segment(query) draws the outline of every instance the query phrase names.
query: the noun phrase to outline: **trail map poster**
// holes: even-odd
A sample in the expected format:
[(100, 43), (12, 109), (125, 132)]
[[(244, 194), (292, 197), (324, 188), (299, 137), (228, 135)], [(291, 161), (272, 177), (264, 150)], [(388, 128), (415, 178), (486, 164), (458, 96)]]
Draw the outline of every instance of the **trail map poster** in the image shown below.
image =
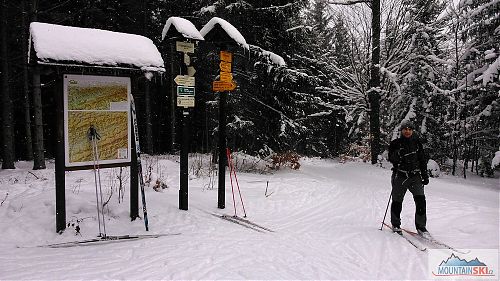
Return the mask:
[[(68, 167), (94, 165), (94, 159), (98, 160), (100, 164), (106, 164), (130, 162), (131, 158), (131, 142), (130, 103), (129, 98), (131, 85), (129, 77), (76, 75), (64, 75), (64, 97), (65, 157), (65, 165)], [(96, 145), (90, 140), (91, 127), (95, 129), (97, 138)]]

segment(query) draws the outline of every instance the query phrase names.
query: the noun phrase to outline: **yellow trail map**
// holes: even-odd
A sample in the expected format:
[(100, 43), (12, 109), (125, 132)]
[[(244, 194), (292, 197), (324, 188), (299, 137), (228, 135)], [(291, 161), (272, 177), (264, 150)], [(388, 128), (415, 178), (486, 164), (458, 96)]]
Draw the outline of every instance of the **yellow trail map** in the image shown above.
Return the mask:
[(92, 86), (75, 86), (71, 85), (68, 90), (68, 110), (110, 110), (110, 102), (127, 102), (127, 85), (114, 85)]
[(128, 117), (127, 112), (97, 112), (76, 111), (68, 113), (69, 117), (68, 127), (71, 128), (68, 132), (72, 132), (69, 136), (69, 154), (70, 162), (84, 162), (93, 161), (92, 149), (92, 145), (87, 135), (90, 125), (94, 125), (102, 140), (98, 140), (99, 160), (110, 160), (119, 158), (118, 154), (119, 148), (127, 148), (128, 143), (127, 133), (128, 135), (127, 121)]

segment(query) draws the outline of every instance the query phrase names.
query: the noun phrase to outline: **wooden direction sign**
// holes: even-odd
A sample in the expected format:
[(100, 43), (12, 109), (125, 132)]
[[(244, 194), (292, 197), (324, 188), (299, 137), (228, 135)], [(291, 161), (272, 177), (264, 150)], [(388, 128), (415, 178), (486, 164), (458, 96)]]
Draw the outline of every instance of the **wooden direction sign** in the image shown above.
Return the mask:
[(176, 51), (187, 53), (194, 53), (194, 43), (188, 42), (176, 41)]
[(192, 66), (188, 66), (187, 68), (187, 72), (188, 76), (193, 77), (195, 75), (196, 71), (194, 67)]
[(184, 64), (187, 66), (189, 66), (191, 62), (190, 57), (185, 51), (184, 56)]
[(223, 81), (214, 81), (213, 84), (213, 90), (214, 92), (231, 91), (235, 89), (237, 85), (236, 84), (234, 81), (229, 82)]
[(220, 60), (222, 61), (231, 63), (232, 61), (232, 53), (228, 51), (221, 51), (220, 54)]
[(231, 63), (226, 62), (222, 61), (221, 60), (219, 67), (220, 65), (220, 70), (223, 72), (231, 72)]
[(194, 107), (195, 105), (195, 97), (193, 96), (178, 96), (177, 99), (177, 106), (180, 107)]
[(194, 98), (195, 93), (195, 89), (194, 87), (178, 86), (177, 87), (177, 95), (180, 96), (193, 96)]
[(229, 82), (231, 82), (233, 78), (233, 77), (232, 73), (228, 72), (222, 72), (221, 70), (220, 75), (220, 81)]
[(195, 85), (195, 77), (190, 76), (186, 75), (177, 75), (174, 79), (174, 81), (177, 85), (190, 87), (194, 87)]

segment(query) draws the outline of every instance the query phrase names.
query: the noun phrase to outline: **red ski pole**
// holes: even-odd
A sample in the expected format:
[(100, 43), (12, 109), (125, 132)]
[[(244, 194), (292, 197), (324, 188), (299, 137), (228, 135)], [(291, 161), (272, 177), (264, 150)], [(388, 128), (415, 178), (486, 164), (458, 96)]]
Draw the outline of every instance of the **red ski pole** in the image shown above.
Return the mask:
[(234, 211), (234, 215), (235, 217), (237, 216), (236, 209), (234, 194), (234, 190), (232, 176), (232, 168), (231, 161), (230, 152), (229, 148), (226, 148), (226, 154), (229, 168), (230, 174), (231, 187), (232, 191), (232, 195)]
[(246, 218), (247, 216), (243, 201), (241, 193), (239, 186), (239, 182), (238, 182), (234, 165), (232, 161), (232, 160), (229, 149), (228, 147), (227, 149), (231, 167), (230, 172), (232, 171), (234, 174), (235, 179), (237, 186), (240, 198), (241, 204), (242, 202), (242, 206), (244, 213), (244, 217)]

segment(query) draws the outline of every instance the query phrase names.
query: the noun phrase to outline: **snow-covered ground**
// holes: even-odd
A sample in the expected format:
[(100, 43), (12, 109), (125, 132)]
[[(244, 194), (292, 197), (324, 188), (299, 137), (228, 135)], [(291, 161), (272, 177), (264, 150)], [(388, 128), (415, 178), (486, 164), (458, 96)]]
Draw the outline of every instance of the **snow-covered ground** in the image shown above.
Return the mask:
[[(70, 227), (61, 235), (55, 234), (55, 196), (53, 163), (48, 163), (48, 169), (33, 171), (29, 162), (16, 163), (17, 170), (0, 170), (0, 280), (21, 279), (53, 280), (58, 279), (351, 279), (428, 279), (428, 253), (419, 251), (391, 232), (378, 230), (385, 210), (390, 190), (390, 170), (363, 163), (353, 162), (342, 164), (334, 160), (302, 159), (300, 171), (285, 169), (272, 174), (237, 174), (249, 220), (274, 229), (274, 233), (259, 233), (213, 216), (209, 213), (233, 214), (230, 180), (226, 177), (226, 210), (217, 209), (217, 190), (207, 188), (209, 177), (192, 178), (189, 183), (189, 211), (178, 210), (179, 164), (173, 160), (164, 159), (155, 164), (169, 187), (157, 193), (150, 187), (146, 189), (150, 229), (149, 233), (182, 233), (172, 236), (81, 247), (59, 248), (35, 247), (39, 245), (92, 238), (99, 234), (96, 216), (94, 176), (92, 171), (67, 172), (66, 179), (67, 219), (70, 224), (80, 220), (81, 235), (75, 236), (75, 230)], [(467, 180), (444, 175), (436, 179), (432, 178), (426, 189), (428, 204), (428, 228), (435, 237), (457, 248), (484, 249), (499, 249), (499, 179), (480, 178), (470, 174)], [(116, 173), (103, 169), (101, 173), (105, 196), (109, 191), (109, 185), (114, 185), (115, 190), (106, 213), (107, 235), (132, 234), (146, 234), (142, 220), (129, 221), (128, 188), (124, 203), (119, 204), (116, 188)], [(414, 204), (409, 192), (404, 202), (402, 218), (404, 228), (414, 229), (413, 222)], [(267, 182), (271, 196), (265, 196)], [(237, 212), (242, 215), (240, 204)]]

